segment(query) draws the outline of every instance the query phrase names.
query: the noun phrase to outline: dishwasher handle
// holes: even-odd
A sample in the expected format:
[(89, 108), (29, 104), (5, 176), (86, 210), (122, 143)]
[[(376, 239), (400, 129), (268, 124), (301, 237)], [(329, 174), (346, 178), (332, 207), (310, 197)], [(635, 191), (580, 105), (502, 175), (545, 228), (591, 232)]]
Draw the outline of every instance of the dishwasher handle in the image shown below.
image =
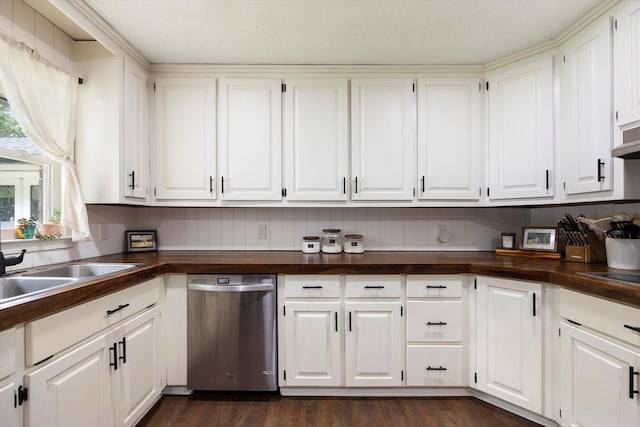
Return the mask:
[(275, 285), (270, 283), (266, 284), (254, 284), (232, 285), (220, 285), (208, 283), (209, 284), (192, 283), (188, 283), (188, 290), (207, 292), (248, 292), (267, 291), (271, 291), (275, 290)]

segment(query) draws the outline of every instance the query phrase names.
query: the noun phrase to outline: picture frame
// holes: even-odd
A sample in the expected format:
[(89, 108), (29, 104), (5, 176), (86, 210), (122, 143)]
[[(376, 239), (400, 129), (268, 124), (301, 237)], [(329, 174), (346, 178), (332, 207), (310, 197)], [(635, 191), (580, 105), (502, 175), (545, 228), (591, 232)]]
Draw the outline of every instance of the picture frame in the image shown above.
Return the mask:
[(521, 249), (525, 250), (551, 252), (557, 252), (558, 239), (557, 238), (557, 227), (522, 227)]
[(138, 252), (157, 251), (157, 234), (155, 230), (144, 230), (140, 231), (125, 231), (126, 237), (125, 239), (127, 252)]
[(516, 233), (501, 233), (501, 249), (515, 250), (516, 248)]

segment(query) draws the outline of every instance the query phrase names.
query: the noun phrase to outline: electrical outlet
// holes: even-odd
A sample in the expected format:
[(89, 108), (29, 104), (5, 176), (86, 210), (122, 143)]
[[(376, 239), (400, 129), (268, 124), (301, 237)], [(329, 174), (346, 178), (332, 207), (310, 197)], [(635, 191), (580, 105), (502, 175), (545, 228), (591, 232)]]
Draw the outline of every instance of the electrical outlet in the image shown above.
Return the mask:
[(102, 240), (108, 240), (109, 238), (109, 225), (107, 224), (99, 224), (99, 239)]
[(449, 241), (450, 239), (450, 235), (447, 229), (447, 225), (440, 224), (438, 227), (438, 231), (437, 238), (440, 243), (445, 243)]
[(257, 239), (262, 240), (267, 239), (267, 225), (263, 225), (258, 225), (257, 232)]

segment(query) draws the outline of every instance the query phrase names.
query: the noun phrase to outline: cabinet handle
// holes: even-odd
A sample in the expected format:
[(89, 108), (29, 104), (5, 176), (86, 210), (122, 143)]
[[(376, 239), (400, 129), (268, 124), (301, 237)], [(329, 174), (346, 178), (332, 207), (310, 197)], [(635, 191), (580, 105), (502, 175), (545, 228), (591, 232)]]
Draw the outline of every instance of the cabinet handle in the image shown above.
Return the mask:
[(209, 180), (210, 186), (210, 193), (213, 193), (213, 178), (211, 175)]
[(445, 371), (448, 369), (446, 368), (441, 366), (437, 367), (433, 367), (429, 366), (425, 369), (428, 371)]
[(636, 327), (625, 324), (624, 327), (640, 333), (640, 327)]
[(355, 180), (355, 192), (357, 195), (358, 191), (358, 178), (356, 175)]
[(17, 406), (17, 394), (14, 388), (14, 408), (17, 408), (18, 404)]
[(629, 398), (631, 399), (635, 399), (635, 394), (639, 394), (640, 392), (639, 390), (635, 390), (634, 387), (634, 377), (640, 375), (640, 372), (636, 371), (635, 371), (633, 366), (629, 366)]
[(532, 297), (533, 303), (533, 316), (536, 317), (536, 293), (534, 292)]
[(547, 168), (546, 173), (546, 189), (549, 190), (550, 186), (550, 172)]
[(602, 175), (602, 168), (605, 164), (605, 162), (600, 159), (597, 159), (597, 181), (599, 182), (603, 182), (606, 176)]
[(126, 353), (126, 337), (123, 337), (122, 341), (120, 343), (122, 346), (122, 353), (120, 357), (119, 356), (119, 360), (121, 360), (123, 364), (125, 364), (127, 363), (126, 358), (127, 358)]
[(131, 183), (129, 187), (133, 190), (135, 189), (135, 171), (131, 171), (131, 173), (127, 175), (131, 177)]
[(348, 317), (349, 327), (349, 331), (352, 331), (352, 314), (350, 311)]
[(109, 347), (109, 352), (113, 351), (113, 362), (111, 362), (110, 361), (109, 366), (113, 366), (114, 370), (114, 371), (118, 369), (118, 364), (117, 347), (117, 343), (113, 343), (115, 344), (111, 347)]
[(364, 288), (367, 289), (384, 289), (384, 286), (382, 285), (365, 285)]
[(224, 194), (224, 178), (222, 175), (221, 180), (221, 194)]
[(334, 314), (335, 316), (335, 332), (338, 332), (338, 315), (337, 310)]
[(447, 322), (427, 322), (426, 325), (429, 326), (443, 326), (447, 325)]
[(343, 194), (346, 194), (346, 177), (343, 177)]
[(324, 287), (320, 285), (315, 285), (313, 286), (309, 285), (305, 285), (301, 288), (306, 289), (321, 289)]
[(425, 176), (422, 176), (421, 179), (421, 192), (424, 193), (425, 191)]
[(109, 316), (117, 312), (118, 312), (127, 307), (131, 304), (128, 303), (126, 304), (122, 304), (120, 305), (116, 308), (111, 310), (107, 310), (107, 316)]
[(426, 288), (429, 289), (445, 289), (448, 287), (444, 285), (426, 285)]
[(20, 385), (18, 388), (18, 406), (21, 406), (24, 402), (28, 400), (28, 390), (27, 388)]

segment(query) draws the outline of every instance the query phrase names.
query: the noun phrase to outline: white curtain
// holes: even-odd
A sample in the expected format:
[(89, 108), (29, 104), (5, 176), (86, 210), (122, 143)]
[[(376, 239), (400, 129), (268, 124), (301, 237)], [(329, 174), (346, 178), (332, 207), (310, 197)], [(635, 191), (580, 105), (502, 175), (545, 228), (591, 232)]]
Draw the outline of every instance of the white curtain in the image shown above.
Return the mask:
[(86, 208), (84, 203), (76, 166), (72, 159), (75, 135), (76, 95), (76, 82), (74, 77), (39, 60), (37, 53), (23, 45), (15, 45), (10, 41), (0, 37), (0, 79), (12, 111), (27, 137), (43, 151), (51, 160), (60, 164), (62, 172), (62, 199), (60, 223), (71, 230), (73, 241), (90, 240), (91, 236)]

